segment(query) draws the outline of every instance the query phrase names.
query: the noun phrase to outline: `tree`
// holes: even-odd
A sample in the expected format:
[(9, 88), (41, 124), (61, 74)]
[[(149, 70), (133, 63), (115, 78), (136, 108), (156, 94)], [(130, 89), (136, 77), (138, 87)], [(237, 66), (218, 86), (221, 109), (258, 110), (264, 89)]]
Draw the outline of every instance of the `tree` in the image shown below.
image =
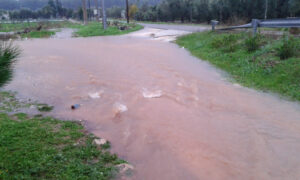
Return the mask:
[(129, 18), (134, 18), (136, 14), (138, 11), (138, 7), (135, 5), (131, 5), (129, 9)]

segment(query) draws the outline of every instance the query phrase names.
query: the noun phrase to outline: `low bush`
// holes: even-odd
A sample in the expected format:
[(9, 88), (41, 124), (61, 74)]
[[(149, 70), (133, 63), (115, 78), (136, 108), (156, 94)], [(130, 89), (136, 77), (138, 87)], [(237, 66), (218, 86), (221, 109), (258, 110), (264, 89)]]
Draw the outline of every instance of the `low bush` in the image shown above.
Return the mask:
[(249, 36), (249, 37), (245, 39), (245, 46), (247, 51), (249, 52), (253, 52), (259, 49), (261, 42), (261, 35), (255, 35), (257, 36), (252, 37), (254, 36)]
[(237, 48), (237, 41), (238, 39), (236, 35), (234, 34), (225, 34), (227, 35), (218, 36), (214, 37), (211, 43), (211, 46), (214, 48), (219, 48), (223, 50), (225, 52), (234, 52)]
[(297, 50), (299, 45), (298, 45), (296, 40), (292, 37), (284, 36), (283, 37), (281, 41), (282, 41), (280, 45), (277, 49), (277, 55), (281, 58), (279, 59), (284, 60), (294, 56), (295, 54), (296, 56)]

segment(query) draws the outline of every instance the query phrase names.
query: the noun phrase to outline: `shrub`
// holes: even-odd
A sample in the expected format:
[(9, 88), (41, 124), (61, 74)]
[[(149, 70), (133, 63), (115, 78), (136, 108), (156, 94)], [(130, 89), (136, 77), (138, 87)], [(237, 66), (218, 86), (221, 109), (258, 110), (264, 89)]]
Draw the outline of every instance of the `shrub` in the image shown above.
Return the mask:
[(216, 37), (212, 40), (211, 45), (214, 48), (220, 48), (222, 51), (227, 52), (234, 52), (237, 48), (237, 39), (238, 39), (236, 35), (232, 34), (227, 34), (225, 35)]
[(253, 52), (259, 49), (261, 41), (261, 36), (259, 35), (257, 35), (253, 37), (249, 36), (246, 40), (245, 38), (245, 46), (248, 52)]
[(12, 45), (12, 43), (2, 42), (4, 41), (0, 42), (0, 87), (2, 86), (10, 80), (12, 76), (12, 65), (15, 61), (15, 59), (19, 56), (20, 52), (19, 48), (15, 46)]
[(287, 59), (294, 56), (295, 55), (297, 51), (297, 47), (298, 45), (296, 41), (293, 37), (283, 36), (283, 38), (282, 38), (280, 46), (277, 49), (277, 54), (280, 58), (282, 60)]
[(223, 46), (224, 42), (223, 37), (217, 36), (213, 38), (211, 44), (212, 47), (215, 48), (219, 48)]
[(300, 34), (300, 28), (290, 28), (289, 31), (291, 34), (298, 35)]

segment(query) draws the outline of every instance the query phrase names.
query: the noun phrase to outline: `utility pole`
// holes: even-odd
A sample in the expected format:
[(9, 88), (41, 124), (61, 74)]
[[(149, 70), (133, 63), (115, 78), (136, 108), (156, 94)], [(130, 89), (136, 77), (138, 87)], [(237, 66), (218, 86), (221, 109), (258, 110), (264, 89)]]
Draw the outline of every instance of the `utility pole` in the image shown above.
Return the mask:
[(82, 5), (83, 15), (84, 25), (88, 24), (87, 23), (87, 15), (86, 4), (86, 0), (82, 0)]
[(127, 22), (129, 25), (129, 4), (128, 0), (126, 0), (126, 14)]
[(56, 0), (56, 12), (57, 10), (56, 14), (56, 18), (59, 18), (60, 14), (59, 13), (60, 9), (59, 11), (59, 2), (60, 1)]
[(103, 29), (107, 29), (107, 24), (106, 15), (105, 2), (106, 1), (102, 0), (102, 17)]
[(97, 17), (96, 15), (97, 21), (99, 21), (100, 17), (100, 12), (98, 2), (98, 0), (95, 0), (95, 5), (97, 12)]
[(91, 7), (90, 0), (88, 0), (88, 19), (91, 20)]
[(265, 19), (267, 19), (268, 7), (268, 0), (266, 0), (265, 3)]

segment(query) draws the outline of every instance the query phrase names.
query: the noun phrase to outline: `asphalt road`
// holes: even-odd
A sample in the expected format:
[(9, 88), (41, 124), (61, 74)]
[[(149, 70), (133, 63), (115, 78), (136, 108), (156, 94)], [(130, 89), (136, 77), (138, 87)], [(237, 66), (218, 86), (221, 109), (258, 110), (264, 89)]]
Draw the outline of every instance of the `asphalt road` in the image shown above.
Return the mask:
[(184, 25), (168, 24), (154, 24), (142, 23), (138, 23), (141, 25), (147, 28), (163, 29), (168, 30), (177, 30), (191, 32), (199, 32), (207, 30), (211, 29), (210, 28), (209, 26), (193, 25)]

